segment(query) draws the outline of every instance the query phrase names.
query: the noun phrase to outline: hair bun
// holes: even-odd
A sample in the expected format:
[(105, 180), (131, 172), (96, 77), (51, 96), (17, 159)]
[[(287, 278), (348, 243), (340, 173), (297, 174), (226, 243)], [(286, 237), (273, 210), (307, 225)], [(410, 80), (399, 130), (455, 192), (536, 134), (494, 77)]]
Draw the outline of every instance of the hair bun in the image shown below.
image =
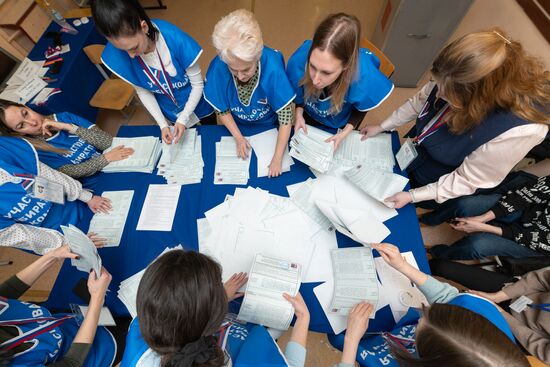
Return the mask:
[(216, 355), (217, 347), (215, 340), (212, 336), (205, 336), (207, 337), (202, 337), (195, 341), (187, 344), (171, 358), (171, 367), (192, 367), (194, 363), (199, 364), (203, 364), (207, 362)]

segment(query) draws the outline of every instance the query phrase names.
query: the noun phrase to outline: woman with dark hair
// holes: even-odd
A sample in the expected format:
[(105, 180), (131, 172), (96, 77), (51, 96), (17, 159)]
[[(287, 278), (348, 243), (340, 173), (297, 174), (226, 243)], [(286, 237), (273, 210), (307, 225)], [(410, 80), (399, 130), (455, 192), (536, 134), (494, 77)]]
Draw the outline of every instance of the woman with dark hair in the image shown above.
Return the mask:
[(125, 159), (133, 153), (133, 149), (122, 146), (118, 146), (106, 153), (100, 153), (111, 146), (113, 137), (85, 119), (68, 112), (57, 113), (48, 117), (44, 116), (21, 104), (0, 100), (0, 135), (21, 137), (30, 142), (35, 148), (41, 162), (73, 178), (87, 177), (94, 174), (111, 162)]
[(241, 295), (237, 291), (248, 281), (245, 273), (236, 274), (223, 285), (220, 265), (207, 256), (196, 252), (175, 250), (162, 255), (147, 268), (139, 285), (137, 297), (137, 318), (133, 320), (129, 330), (121, 367), (169, 367), (263, 365), (286, 366), (285, 357), (290, 366), (303, 366), (305, 359), (305, 346), (309, 321), (309, 313), (299, 293), (296, 297), (284, 296), (295, 308), (296, 320), (291, 339), (283, 357), (274, 341), (263, 326), (237, 323), (228, 314), (228, 302)]
[(305, 41), (288, 60), (287, 75), (296, 92), (296, 115), (295, 132), (301, 129), (307, 134), (307, 124), (315, 126), (322, 125), (335, 132), (338, 128), (344, 129), (326, 141), (333, 141), (335, 150), (351, 131), (359, 126), (366, 112), (377, 107), (389, 96), (393, 89), (393, 84), (379, 70), (380, 60), (368, 50), (360, 47), (361, 31), (360, 22), (355, 16), (342, 13), (330, 15), (321, 22), (316, 30), (312, 41)]
[[(212, 107), (202, 99), (203, 81), (200, 66), (198, 62), (202, 49), (191, 37), (172, 24), (161, 20), (151, 21), (137, 0), (93, 0), (92, 5), (92, 13), (97, 28), (109, 41), (102, 55), (102, 62), (115, 74), (135, 87), (137, 93), (144, 105), (160, 127), (163, 141), (169, 144), (173, 141), (177, 143), (182, 136), (186, 128), (192, 126), (200, 120), (204, 123), (215, 123)], [(172, 132), (170, 126), (174, 123)]]
[[(426, 297), (431, 306), (423, 308), (421, 312), (411, 308), (390, 333), (384, 333), (380, 336), (363, 339), (373, 307), (364, 303), (359, 304), (352, 309), (348, 318), (348, 328), (344, 337), (342, 361), (337, 367), (353, 366), (356, 358), (364, 366), (382, 365), (387, 366), (420, 366), (425, 367), (456, 366), (464, 367), (493, 366), (528, 367), (529, 363), (516, 343), (511, 329), (502, 313), (504, 311), (490, 301), (472, 294), (459, 294), (457, 289), (445, 283), (440, 282), (408, 264), (396, 246), (389, 244), (373, 244), (373, 248), (379, 252), (384, 261), (415, 283)], [(342, 344), (341, 337), (337, 342), (341, 348)]]
[(498, 190), (506, 192), (508, 187), (520, 185), (530, 178), (510, 177), (514, 182), (505, 179), (512, 169), (534, 147), (544, 141), (548, 131), (550, 90), (549, 73), (541, 62), (526, 53), (520, 43), (513, 40), (499, 28), (465, 35), (451, 42), (439, 53), (432, 66), (432, 80), (381, 124), (365, 127), (362, 131), (366, 138), (396, 128), (416, 119), (415, 127), (408, 135), (415, 140), (406, 142), (401, 152), (403, 156), (401, 168), (408, 170), (412, 188), (407, 192), (400, 192), (386, 199), (398, 209), (413, 201), (417, 206), (435, 210), (422, 216), (424, 224), (435, 225), (454, 218), (481, 214), (488, 210), (494, 203), (484, 206), (481, 202), (477, 207), (477, 213), (459, 213), (459, 198), (474, 194), (490, 194)]

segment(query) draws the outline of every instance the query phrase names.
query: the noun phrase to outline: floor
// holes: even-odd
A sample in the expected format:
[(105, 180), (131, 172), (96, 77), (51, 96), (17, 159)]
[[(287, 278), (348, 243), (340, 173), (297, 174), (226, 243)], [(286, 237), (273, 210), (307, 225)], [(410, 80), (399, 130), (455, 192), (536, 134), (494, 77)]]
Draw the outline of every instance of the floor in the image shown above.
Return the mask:
[[(217, 19), (232, 10), (250, 3), (243, 0), (217, 1), (194, 2), (195, 10), (192, 17), (184, 11), (185, 1), (166, 1), (170, 11), (151, 11), (152, 16), (169, 20), (185, 29), (187, 22), (183, 22), (182, 18), (193, 18), (191, 27), (196, 33), (201, 29), (212, 29)], [(325, 335), (311, 332), (308, 338), (308, 354), (306, 366), (329, 366), (339, 362), (341, 353), (330, 346)], [(100, 111), (97, 122), (100, 127), (114, 135), (122, 124), (135, 125), (155, 124), (152, 119), (140, 103), (136, 101), (137, 106), (131, 117), (127, 122), (119, 112), (107, 111)], [(377, 109), (368, 113), (365, 118), (364, 124), (375, 124), (379, 123), (388, 116), (408, 98), (415, 94), (418, 89), (410, 88), (396, 88), (390, 97)], [(0, 267), (0, 282), (32, 262), (35, 256), (15, 249), (0, 248), (0, 260), (12, 260), (13, 264)], [(446, 225), (434, 227), (421, 226), (422, 236), (427, 247), (440, 243), (451, 243), (461, 236)], [(35, 285), (32, 289), (36, 291), (32, 298), (36, 300), (45, 298), (57, 275), (59, 268), (55, 267), (45, 274)], [(211, 47), (205, 47), (205, 54), (202, 58), (201, 64), (204, 72), (208, 62), (214, 55)], [(283, 349), (290, 336), (290, 330), (279, 339), (279, 343)], [(208, 37), (203, 35), (202, 39), (196, 39), (203, 45), (209, 43)], [(209, 14), (213, 2), (220, 6), (215, 7), (215, 17)], [(401, 134), (409, 129), (410, 125), (401, 128)], [(427, 77), (419, 83), (420, 87)], [(180, 18), (179, 14), (186, 14)]]

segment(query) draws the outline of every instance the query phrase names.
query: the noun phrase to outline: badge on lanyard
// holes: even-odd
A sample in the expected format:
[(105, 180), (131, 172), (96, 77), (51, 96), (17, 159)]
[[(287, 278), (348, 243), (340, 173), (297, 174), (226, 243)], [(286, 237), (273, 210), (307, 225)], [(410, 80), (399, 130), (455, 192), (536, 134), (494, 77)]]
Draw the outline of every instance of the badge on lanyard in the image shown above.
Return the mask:
[(32, 186), (32, 196), (36, 198), (55, 203), (61, 204), (65, 204), (65, 194), (63, 185), (59, 183), (54, 182), (40, 176), (36, 176), (34, 180), (34, 184)]
[(529, 305), (533, 303), (533, 301), (529, 298), (525, 296), (521, 296), (521, 297), (512, 303), (511, 303), (509, 307), (514, 311), (519, 313), (525, 310), (525, 308)]
[(401, 170), (403, 171), (415, 160), (418, 155), (418, 153), (411, 139), (408, 137), (401, 147), (396, 155), (396, 159), (398, 163)]

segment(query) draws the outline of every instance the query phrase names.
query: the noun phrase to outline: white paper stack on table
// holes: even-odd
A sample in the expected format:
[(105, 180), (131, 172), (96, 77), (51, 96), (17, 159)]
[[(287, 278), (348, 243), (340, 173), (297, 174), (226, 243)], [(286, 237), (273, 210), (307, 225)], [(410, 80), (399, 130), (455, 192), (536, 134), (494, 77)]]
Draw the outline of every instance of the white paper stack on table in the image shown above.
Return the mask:
[(255, 323), (280, 330), (287, 330), (294, 315), (294, 310), (291, 304), (283, 298), (283, 292), (295, 297), (299, 290), (301, 275), (301, 265), (290, 261), (277, 258), (269, 257), (257, 254), (250, 271), (243, 302), (238, 315), (238, 320)]
[(111, 162), (101, 170), (104, 172), (136, 172), (151, 173), (154, 169), (159, 158), (162, 150), (161, 142), (158, 138), (150, 136), (144, 136), (146, 137), (123, 138), (117, 137), (113, 138), (112, 146), (104, 152), (107, 152), (118, 146), (123, 145), (127, 148), (133, 148), (134, 152), (131, 156), (123, 160)]
[(65, 239), (69, 246), (72, 253), (77, 254), (80, 259), (71, 259), (71, 264), (81, 271), (88, 273), (91, 269), (95, 270), (96, 277), (100, 277), (102, 263), (101, 259), (97, 251), (96, 247), (86, 234), (76, 227), (72, 225), (67, 226), (61, 226)]
[[(277, 128), (276, 130), (275, 128), (249, 137), (249, 141), (257, 157), (257, 177), (264, 177), (268, 175), (269, 171), (269, 166), (275, 152), (278, 134)], [(288, 149), (285, 149), (282, 162), (282, 172), (290, 171), (290, 166), (295, 163), (289, 154)]]
[(112, 210), (107, 213), (95, 213), (90, 223), (89, 232), (93, 232), (99, 237), (104, 238), (106, 241), (105, 247), (112, 247), (119, 246), (131, 204), (134, 193), (133, 189), (124, 191), (111, 191), (103, 192), (101, 196), (111, 200), (112, 206)]
[[(247, 189), (237, 188), (233, 196), (228, 195), (223, 203), (211, 209), (205, 213), (206, 218), (197, 220), (199, 239), (199, 251), (213, 257), (221, 264), (223, 271), (223, 281), (227, 280), (235, 273), (249, 271), (256, 254), (273, 257), (279, 257), (284, 256), (289, 261), (301, 264), (303, 273), (307, 275), (309, 265), (317, 242), (327, 243), (335, 239), (332, 237), (318, 236), (319, 226), (312, 221), (287, 198), (270, 194), (266, 191), (249, 187)], [(332, 244), (322, 246), (328, 250)]]
[(327, 172), (330, 168), (332, 163), (334, 151), (334, 144), (331, 142), (324, 142), (329, 138), (333, 136), (333, 135), (320, 129), (310, 126), (308, 128), (308, 133), (306, 134), (301, 130), (296, 134), (293, 137), (290, 142), (290, 155), (295, 158), (301, 161), (312, 168), (322, 173)]
[[(140, 281), (147, 267), (141, 271), (126, 279), (121, 282), (117, 293), (118, 297), (128, 310), (133, 319), (137, 316), (136, 303), (137, 293)], [(157, 258), (170, 251), (175, 250), (183, 250), (183, 248), (180, 244), (172, 248), (166, 247), (162, 252)]]
[(235, 139), (232, 137), (223, 136), (220, 141), (216, 143), (216, 159), (214, 175), (214, 184), (223, 184), (246, 185), (250, 176), (249, 171), (251, 155), (250, 151), (247, 159), (238, 158), (236, 147), (237, 147)]
[(157, 166), (158, 169), (157, 174), (162, 176), (166, 179), (168, 184), (176, 184), (181, 185), (198, 183), (202, 182), (204, 162), (202, 158), (201, 137), (195, 128), (187, 129), (182, 139), (176, 144), (170, 144), (162, 143), (162, 155)]
[(392, 147), (392, 139), (391, 134), (380, 134), (374, 137), (370, 137), (362, 142), (362, 136), (360, 132), (353, 130), (340, 145), (334, 155), (333, 164), (334, 167), (341, 167), (339, 166), (350, 167), (359, 164), (367, 165), (388, 172), (393, 172), (393, 167), (395, 163)]
[(365, 165), (359, 164), (344, 172), (344, 175), (354, 184), (370, 196), (383, 204), (391, 207), (390, 203), (383, 201), (387, 198), (404, 189), (409, 180), (401, 175), (385, 171)]
[(7, 85), (5, 89), (0, 93), (0, 99), (3, 99), (22, 104), (28, 103), (31, 99), (42, 91), (48, 84), (41, 78), (47, 73), (48, 69), (42, 67), (44, 61), (32, 61), (26, 57), (14, 73), (6, 83)]

